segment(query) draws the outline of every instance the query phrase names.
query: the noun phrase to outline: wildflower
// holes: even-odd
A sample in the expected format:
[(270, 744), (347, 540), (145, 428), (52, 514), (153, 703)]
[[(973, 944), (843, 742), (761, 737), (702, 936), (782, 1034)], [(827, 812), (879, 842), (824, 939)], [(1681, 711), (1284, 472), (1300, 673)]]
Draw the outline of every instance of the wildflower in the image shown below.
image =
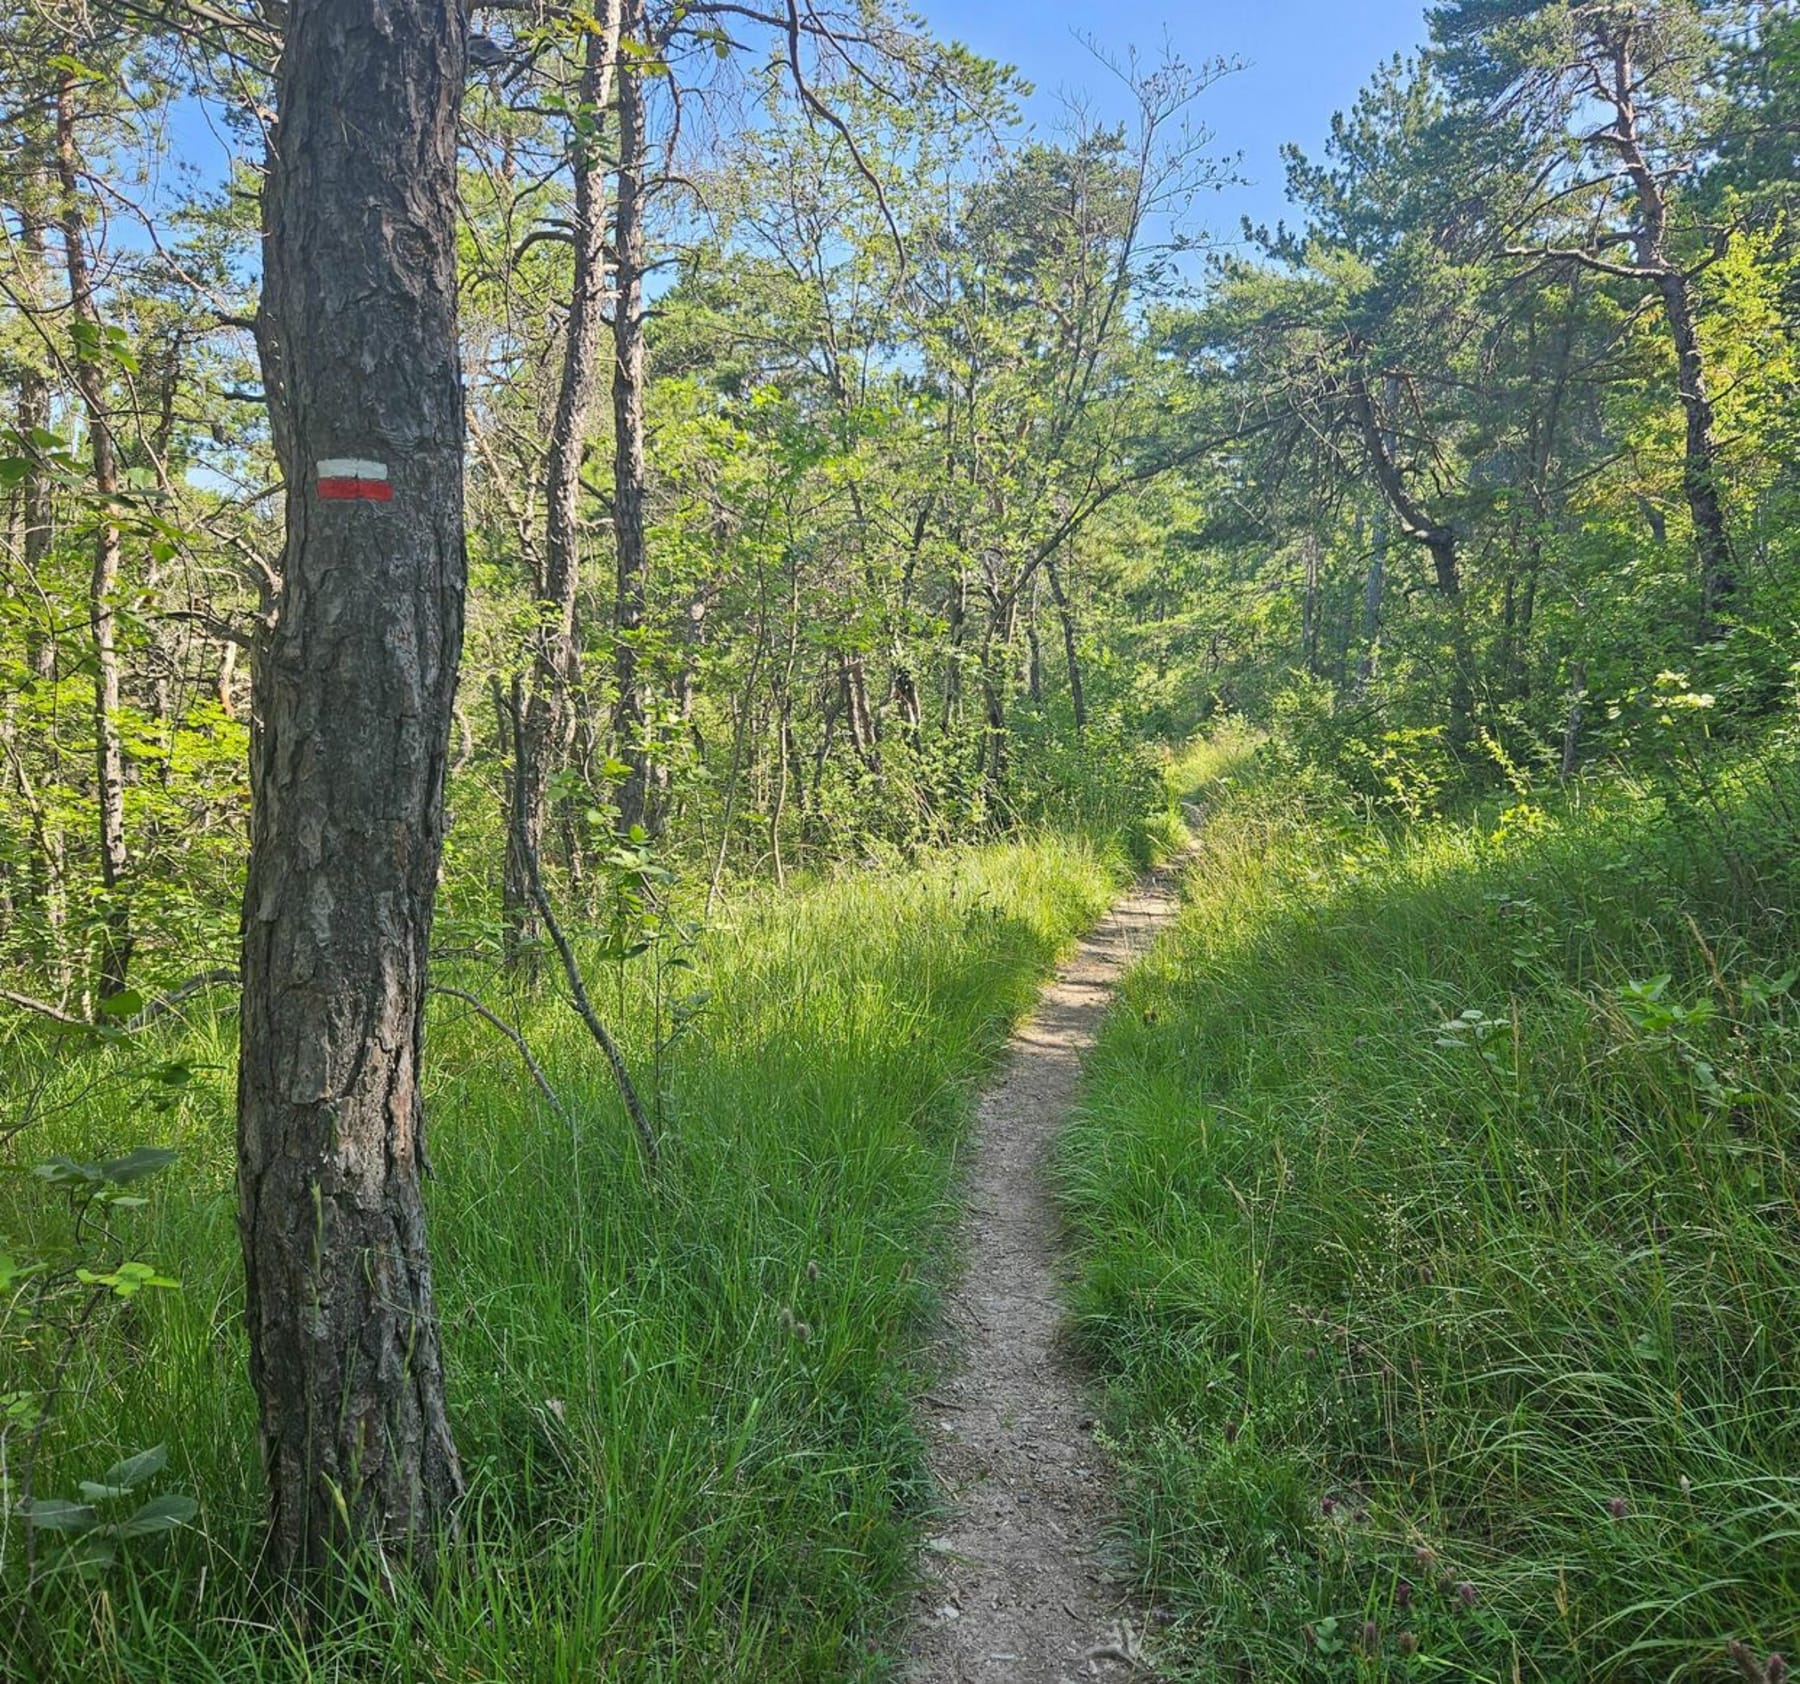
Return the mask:
[(1455, 1587), (1455, 1593), (1462, 1607), (1468, 1609), (1474, 1606), (1476, 1599), (1476, 1588), (1470, 1581), (1459, 1581)]
[(1377, 1622), (1371, 1619), (1364, 1622), (1361, 1635), (1362, 1647), (1365, 1653), (1372, 1655), (1378, 1651), (1380, 1644), (1380, 1634)]
[(1411, 1605), (1413, 1594), (1413, 1585), (1408, 1581), (1401, 1578), (1396, 1588), (1395, 1603), (1397, 1608), (1405, 1612)]
[(1409, 1630), (1401, 1633), (1397, 1640), (1397, 1647), (1400, 1654), (1405, 1657), (1409, 1657), (1417, 1653), (1419, 1646), (1419, 1641), (1416, 1635)]
[(810, 1282), (817, 1282), (820, 1276), (820, 1266), (816, 1260), (809, 1260), (806, 1269), (807, 1277)]
[(1771, 1653), (1765, 1662), (1764, 1669), (1767, 1684), (1786, 1684), (1790, 1674), (1788, 1665), (1781, 1653)]
[(1609, 1500), (1608, 1507), (1609, 1512), (1614, 1519), (1624, 1519), (1627, 1513), (1628, 1506), (1625, 1498), (1621, 1495), (1615, 1495)]

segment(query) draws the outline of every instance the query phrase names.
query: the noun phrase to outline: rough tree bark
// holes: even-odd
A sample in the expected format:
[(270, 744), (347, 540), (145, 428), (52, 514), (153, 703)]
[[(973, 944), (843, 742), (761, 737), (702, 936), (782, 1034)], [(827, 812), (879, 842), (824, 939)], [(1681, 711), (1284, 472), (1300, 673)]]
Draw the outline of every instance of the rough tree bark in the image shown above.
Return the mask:
[(270, 1565), (284, 1575), (325, 1566), (341, 1548), (372, 1540), (425, 1568), (463, 1482), (445, 1413), (441, 1354), (420, 1187), (425, 1164), (420, 1076), (428, 944), (442, 841), (443, 790), (464, 616), (463, 409), (456, 322), (456, 138), (467, 47), (464, 12), (456, 0), (291, 0), (277, 85), (278, 115), (266, 192), (264, 370), (286, 482), (287, 539), (271, 623), (260, 632), (253, 673), (252, 848), (243, 918), (238, 1214), (246, 1267), (250, 1365), (271, 1502)]
[(125, 990), (133, 942), (124, 885), (129, 863), (125, 837), (123, 749), (118, 727), (120, 677), (113, 603), (122, 560), (122, 540), (113, 505), (119, 490), (117, 455), (106, 398), (101, 326), (95, 301), (80, 187), (81, 162), (76, 128), (78, 80), (72, 71), (58, 78), (56, 94), (56, 153), (62, 239), (65, 251), (71, 317), (77, 337), (73, 357), (75, 377), (87, 422), (96, 496), (102, 506), (96, 532), (89, 595), (89, 624), (94, 660), (94, 730), (101, 875), (104, 903), (97, 987), (101, 1000)]
[[(596, 132), (571, 125), (571, 159), (575, 188), (572, 291), (560, 383), (548, 452), (543, 570), (538, 582), (539, 618), (531, 648), (531, 676), (515, 746), (513, 775), (518, 785), (508, 803), (507, 843), (503, 873), (503, 923), (508, 960), (514, 960), (536, 929), (525, 846), (541, 859), (549, 780), (569, 722), (570, 697), (577, 679), (576, 606), (580, 582), (580, 467), (599, 381), (605, 290), (604, 164)], [(619, 0), (601, 0), (586, 41), (578, 98), (580, 111), (597, 117), (608, 106), (620, 32)], [(522, 814), (524, 836), (510, 818)]]

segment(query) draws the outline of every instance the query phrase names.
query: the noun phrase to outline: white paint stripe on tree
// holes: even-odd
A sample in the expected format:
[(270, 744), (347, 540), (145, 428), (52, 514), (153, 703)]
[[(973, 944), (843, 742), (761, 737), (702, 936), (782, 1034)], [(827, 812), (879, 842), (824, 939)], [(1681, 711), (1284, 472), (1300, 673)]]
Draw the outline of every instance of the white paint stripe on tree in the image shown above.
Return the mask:
[(387, 464), (371, 460), (350, 458), (319, 459), (317, 466), (317, 476), (322, 479), (364, 479), (385, 480), (390, 476)]

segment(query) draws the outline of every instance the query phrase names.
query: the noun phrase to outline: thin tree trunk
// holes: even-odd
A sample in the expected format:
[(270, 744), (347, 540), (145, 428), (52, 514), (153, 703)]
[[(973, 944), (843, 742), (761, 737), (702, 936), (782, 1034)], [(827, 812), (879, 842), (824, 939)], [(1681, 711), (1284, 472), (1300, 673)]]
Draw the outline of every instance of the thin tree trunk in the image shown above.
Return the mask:
[(786, 877), (781, 845), (781, 828), (788, 791), (792, 746), (791, 721), (791, 695), (785, 692), (777, 698), (776, 713), (777, 760), (776, 781), (768, 819), (771, 857), (777, 888), (786, 889)]
[(1683, 487), (1695, 531), (1700, 568), (1701, 639), (1708, 642), (1721, 632), (1723, 617), (1737, 591), (1735, 566), (1720, 489), (1714, 409), (1708, 392), (1689, 279), (1683, 272), (1665, 275), (1659, 285), (1678, 359), (1679, 391), (1685, 417)]
[(1692, 276), (1671, 258), (1668, 249), (1668, 205), (1665, 182), (1644, 151), (1638, 120), (1636, 67), (1631, 53), (1632, 25), (1630, 21), (1611, 38), (1613, 84), (1607, 95), (1616, 115), (1604, 138), (1616, 149), (1638, 197), (1641, 215), (1635, 238), (1638, 266), (1653, 273), (1677, 357), (1679, 398), (1685, 414), (1683, 487), (1694, 527), (1700, 566), (1700, 614), (1702, 641), (1718, 636), (1722, 619), (1736, 591), (1736, 574), (1720, 485), (1715, 416), (1697, 324)]
[[(618, 826), (621, 832), (655, 824), (654, 776), (641, 652), (647, 594), (644, 417), (645, 355), (642, 288), (646, 252), (643, 219), (648, 140), (643, 67), (637, 57), (627, 53), (618, 73), (619, 163), (615, 225), (616, 297), (614, 307), (615, 358), (612, 387), (615, 434), (614, 517), (617, 552), (614, 727), (619, 758), (629, 769), (619, 790)], [(647, 48), (644, 0), (623, 0), (622, 36), (639, 54)]]
[(107, 411), (102, 356), (102, 330), (93, 293), (80, 188), (80, 157), (76, 132), (78, 80), (72, 71), (59, 76), (56, 94), (57, 171), (61, 193), (61, 229), (65, 251), (72, 321), (78, 334), (73, 356), (76, 383), (86, 415), (96, 494), (103, 508), (97, 527), (89, 593), (89, 623), (94, 659), (94, 730), (101, 879), (104, 905), (97, 987), (101, 999), (122, 993), (126, 985), (133, 943), (125, 884), (129, 863), (125, 837), (123, 751), (118, 726), (120, 679), (113, 604), (122, 560), (121, 532), (113, 511), (119, 483), (115, 444)]
[[(1353, 362), (1347, 389), (1351, 409), (1376, 480), (1402, 536), (1423, 546), (1431, 556), (1437, 590), (1449, 607), (1452, 650), (1449, 702), (1449, 734), (1452, 747), (1465, 747), (1473, 735), (1473, 661), (1462, 589), (1456, 527), (1435, 519), (1412, 494), (1396, 460), (1393, 437), (1378, 417), (1360, 362)], [(1388, 407), (1393, 408), (1398, 383), (1392, 375), (1387, 377)]]
[(845, 714), (854, 751), (867, 768), (873, 771), (879, 771), (880, 756), (873, 718), (868, 702), (865, 662), (860, 654), (840, 650), (837, 657)]
[(1071, 600), (1062, 582), (1059, 569), (1053, 557), (1048, 557), (1044, 567), (1060, 622), (1075, 729), (1078, 736), (1084, 732), (1088, 719), (1084, 682), (1078, 647), (1077, 627)]
[(1319, 553), (1316, 538), (1309, 533), (1304, 540), (1302, 620), (1302, 664), (1308, 675), (1319, 676), (1319, 653), (1321, 608), (1319, 598)]
[(279, 1573), (328, 1568), (339, 1551), (367, 1541), (423, 1570), (464, 1486), (448, 1423), (421, 1184), (426, 1165), (420, 1074), (430, 928), (443, 839), (443, 793), (464, 617), (463, 406), (456, 321), (457, 131), (467, 49), (462, 5), (442, 0), (289, 0), (267, 187), (262, 345), (286, 484), (287, 535), (278, 596), (255, 653), (251, 763), (253, 840), (244, 909), (239, 1097), (239, 1221), (246, 1266), (250, 1364), (271, 1503), (269, 1561)]
[[(44, 570), (53, 534), (54, 507), (51, 475), (35, 445), (26, 453), (27, 469), (20, 488), (21, 552), (26, 585), (39, 591), (41, 601), (46, 588)], [(19, 430), (27, 439), (49, 428), (52, 416), (50, 381), (35, 365), (27, 365), (20, 374), (17, 413)], [(56, 671), (56, 618), (46, 607), (40, 616), (34, 615), (26, 631), (26, 666), (34, 679), (52, 679)], [(46, 264), (46, 225), (43, 217), (27, 207), (20, 212), (20, 243), (34, 283)]]
[[(58, 670), (58, 627), (47, 597), (46, 565), (54, 532), (53, 478), (35, 444), (25, 452), (27, 465), (18, 498), (19, 542), (25, 585), (39, 596), (25, 631), (25, 668), (35, 682), (54, 683)], [(66, 935), (68, 900), (61, 824), (38, 800), (21, 752), (15, 760), (20, 792), (29, 812), (34, 843), (26, 874), (28, 891), (43, 923), (38, 955), (56, 981), (58, 1004), (65, 1004), (74, 978)], [(29, 363), (20, 373), (17, 410), (18, 430), (27, 439), (49, 428), (52, 419), (50, 382), (43, 372)], [(39, 282), (46, 265), (46, 220), (33, 205), (20, 210), (20, 242), (33, 284)], [(47, 733), (51, 779), (57, 778), (60, 758), (54, 722)]]
[(1372, 521), (1371, 545), (1363, 592), (1363, 652), (1359, 668), (1356, 692), (1359, 697), (1366, 695), (1378, 669), (1381, 618), (1385, 586), (1385, 570), (1387, 543), (1387, 518), (1385, 510), (1377, 508)]
[(1573, 775), (1578, 763), (1580, 734), (1582, 729), (1586, 691), (1586, 676), (1585, 663), (1577, 660), (1572, 668), (1570, 699), (1566, 719), (1561, 758), (1561, 775), (1564, 780)]
[(981, 776), (989, 800), (998, 800), (1007, 770), (1009, 741), (1008, 704), (1017, 626), (1017, 595), (1009, 592), (999, 603), (997, 612), (990, 621), (981, 659), (985, 727), (981, 755)]
[(1044, 697), (1042, 649), (1038, 621), (1041, 598), (1041, 577), (1034, 574), (1026, 621), (1027, 651), (1027, 693), (1033, 705), (1042, 706)]
[(941, 729), (946, 737), (960, 716), (962, 693), (962, 652), (967, 630), (967, 602), (968, 588), (966, 576), (960, 570), (950, 592), (946, 615), (949, 644), (942, 686)]
[[(570, 698), (577, 679), (576, 607), (580, 583), (580, 468), (600, 373), (605, 285), (604, 162), (588, 123), (570, 123), (571, 157), (575, 186), (572, 290), (559, 389), (548, 452), (543, 575), (539, 582), (539, 620), (532, 637), (531, 676), (514, 755), (515, 787), (508, 801), (509, 822), (503, 872), (503, 929), (508, 962), (515, 962), (537, 931), (526, 854), (541, 860), (548, 787), (569, 721)], [(609, 103), (620, 34), (619, 0), (602, 0), (587, 36), (579, 94), (579, 114), (595, 125)]]

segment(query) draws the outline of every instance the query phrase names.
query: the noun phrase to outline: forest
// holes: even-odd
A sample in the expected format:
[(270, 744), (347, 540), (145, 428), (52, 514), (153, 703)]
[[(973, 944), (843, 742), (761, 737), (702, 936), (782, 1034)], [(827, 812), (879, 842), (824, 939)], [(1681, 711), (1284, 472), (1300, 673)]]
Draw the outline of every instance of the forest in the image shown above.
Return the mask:
[(1800, 7), (1791, 0), (1434, 0), (1404, 55), (1372, 47), (1322, 146), (1286, 145), (1283, 211), (1221, 233), (1208, 204), (1243, 177), (1240, 141), (1212, 113), (1244, 68), (1194, 12), (1158, 44), (1091, 28), (1087, 77), (1047, 121), (1029, 69), (991, 60), (897, 0), (0, 0), (0, 1684), (561, 1684), (579, 1681), (1785, 1681), (1800, 1640)]

